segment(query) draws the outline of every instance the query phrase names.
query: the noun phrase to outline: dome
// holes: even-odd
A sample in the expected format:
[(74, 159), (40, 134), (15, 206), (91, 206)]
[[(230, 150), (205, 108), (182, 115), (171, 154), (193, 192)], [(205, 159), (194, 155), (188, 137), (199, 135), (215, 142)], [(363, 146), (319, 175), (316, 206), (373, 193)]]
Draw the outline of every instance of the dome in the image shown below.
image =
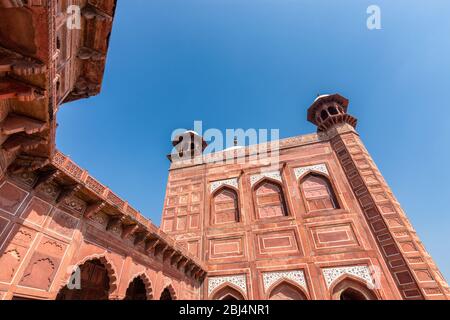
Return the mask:
[(223, 150), (224, 152), (231, 151), (244, 148), (243, 146), (231, 146), (233, 147), (229, 147)]

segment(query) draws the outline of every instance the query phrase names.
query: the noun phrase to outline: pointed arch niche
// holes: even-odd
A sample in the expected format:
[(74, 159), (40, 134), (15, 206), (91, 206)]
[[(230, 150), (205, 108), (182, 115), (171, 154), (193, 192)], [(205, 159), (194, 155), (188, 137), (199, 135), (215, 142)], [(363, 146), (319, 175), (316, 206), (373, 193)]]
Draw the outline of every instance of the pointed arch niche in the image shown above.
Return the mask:
[(222, 285), (212, 296), (212, 300), (245, 300), (245, 298), (241, 292), (236, 288), (230, 285)]
[(379, 298), (376, 289), (372, 290), (371, 286), (375, 283), (371, 273), (370, 267), (366, 265), (356, 265), (352, 266), (341, 266), (322, 269), (323, 276), (330, 293), (331, 299), (336, 300), (378, 300)]
[(281, 183), (272, 179), (268, 178), (264, 178), (258, 182), (253, 186), (253, 196), (256, 215), (256, 219), (260, 219), (278, 217), (287, 216), (288, 214), (285, 198), (283, 190)]
[(235, 223), (240, 221), (240, 215), (239, 206), (238, 195), (237, 191), (233, 188), (229, 186), (224, 185), (213, 192), (211, 199), (211, 225), (218, 225), (231, 223)]
[(308, 300), (306, 295), (301, 288), (289, 280), (283, 279), (273, 286), (268, 295), (268, 300)]
[(313, 212), (325, 210), (339, 209), (340, 207), (336, 194), (330, 180), (327, 168), (326, 168), (325, 164), (318, 164), (318, 165), (296, 168), (295, 171), (296, 178), (298, 179), (301, 193), (304, 199), (307, 212)]
[(378, 300), (376, 293), (372, 290), (368, 288), (367, 284), (365, 284), (358, 279), (349, 275), (345, 275), (339, 280), (330, 288), (331, 294), (331, 298), (334, 300)]

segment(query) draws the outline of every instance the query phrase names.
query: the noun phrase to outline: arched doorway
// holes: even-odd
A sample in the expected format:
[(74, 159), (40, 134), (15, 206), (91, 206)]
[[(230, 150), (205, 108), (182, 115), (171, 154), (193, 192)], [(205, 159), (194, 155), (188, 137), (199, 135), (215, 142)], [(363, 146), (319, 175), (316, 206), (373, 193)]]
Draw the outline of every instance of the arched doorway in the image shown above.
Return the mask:
[(176, 300), (176, 295), (174, 290), (169, 284), (169, 286), (165, 288), (162, 292), (160, 296), (160, 300)]
[(332, 299), (335, 300), (378, 300), (376, 293), (367, 287), (367, 285), (359, 281), (349, 277), (347, 277), (336, 283), (331, 289), (332, 291)]
[(305, 294), (297, 287), (285, 281), (283, 281), (272, 289), (269, 295), (269, 299), (272, 300), (307, 300), (307, 298)]
[(346, 288), (340, 295), (340, 300), (367, 300), (365, 296), (360, 292), (352, 288)]
[(245, 300), (244, 296), (237, 290), (229, 286), (226, 286), (216, 292), (212, 297), (213, 300)]
[(80, 289), (69, 289), (67, 285), (62, 288), (58, 294), (56, 300), (108, 300), (110, 287), (109, 283), (110, 281), (107, 269), (100, 259), (93, 259), (88, 261), (87, 261), (80, 266)]
[(137, 277), (133, 279), (133, 280), (129, 285), (126, 292), (126, 296), (125, 296), (124, 300), (147, 300), (147, 293), (146, 286), (144, 282), (141, 277)]

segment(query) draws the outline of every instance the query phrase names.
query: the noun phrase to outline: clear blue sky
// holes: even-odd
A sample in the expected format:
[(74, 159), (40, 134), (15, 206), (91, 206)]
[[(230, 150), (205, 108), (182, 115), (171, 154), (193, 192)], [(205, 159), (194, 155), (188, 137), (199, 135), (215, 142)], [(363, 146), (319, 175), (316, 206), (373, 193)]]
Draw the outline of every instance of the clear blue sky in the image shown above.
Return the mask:
[[(450, 130), (448, 97), (450, 85), (450, 0), (372, 0), (321, 1), (316, 0), (119, 0), (109, 51), (102, 92), (99, 96), (63, 106), (58, 117), (57, 147), (159, 225), (169, 163), (165, 156), (170, 150), (170, 137), (173, 129), (193, 127), (193, 120), (202, 120), (204, 128), (279, 128), (281, 138), (314, 132), (315, 128), (306, 121), (306, 109), (318, 93), (340, 93), (350, 99), (350, 113), (359, 119), (358, 129), (368, 149), (408, 215), (425, 245), (445, 275), (450, 281), (450, 261), (449, 257), (450, 227), (449, 203), (450, 199)], [(366, 26), (367, 8), (372, 3), (381, 7), (382, 30), (369, 31)]]

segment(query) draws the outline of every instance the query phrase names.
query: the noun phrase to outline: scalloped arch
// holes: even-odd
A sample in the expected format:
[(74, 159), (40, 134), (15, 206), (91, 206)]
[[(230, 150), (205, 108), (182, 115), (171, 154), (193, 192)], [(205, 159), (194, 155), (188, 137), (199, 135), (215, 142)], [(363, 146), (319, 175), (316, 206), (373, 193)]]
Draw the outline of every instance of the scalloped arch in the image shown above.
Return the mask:
[(107, 271), (109, 280), (109, 296), (111, 296), (117, 289), (117, 273), (115, 268), (112, 262), (103, 254), (96, 254), (85, 257), (75, 265), (80, 266), (89, 261), (92, 260), (98, 259), (105, 267)]
[(153, 300), (153, 287), (151, 281), (145, 272), (141, 272), (137, 274), (130, 278), (129, 284), (130, 284), (135, 280), (133, 279), (139, 278), (142, 280), (145, 286), (147, 298), (147, 300)]
[(166, 285), (162, 290), (160, 294), (160, 298), (162, 294), (166, 288), (169, 292), (172, 298), (172, 300), (178, 300), (177, 294), (171, 283), (170, 283)]

